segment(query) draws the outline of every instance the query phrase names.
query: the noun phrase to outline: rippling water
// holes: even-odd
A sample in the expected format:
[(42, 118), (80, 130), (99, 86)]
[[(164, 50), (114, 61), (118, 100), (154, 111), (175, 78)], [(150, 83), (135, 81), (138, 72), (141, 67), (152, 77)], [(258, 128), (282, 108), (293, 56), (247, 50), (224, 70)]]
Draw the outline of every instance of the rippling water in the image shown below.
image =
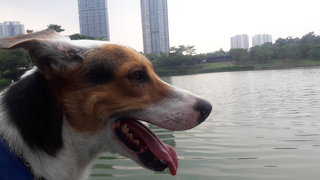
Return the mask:
[(272, 179), (291, 180), (316, 180), (320, 178), (320, 68), (307, 69), (276, 70), (260, 71), (231, 72), (172, 77), (165, 80), (179, 87), (187, 89), (208, 99), (214, 106), (213, 112), (205, 122), (194, 129), (182, 132), (171, 132), (155, 127), (151, 127), (162, 140), (171, 145), (177, 150), (179, 161), (178, 175), (174, 176), (168, 175), (168, 171), (161, 173), (156, 173), (143, 169), (130, 160), (113, 154), (105, 154), (95, 163), (90, 180), (115, 179), (129, 179), (134, 180), (149, 179), (158, 180), (162, 179), (195, 180), (258, 180), (263, 179), (268, 180)]

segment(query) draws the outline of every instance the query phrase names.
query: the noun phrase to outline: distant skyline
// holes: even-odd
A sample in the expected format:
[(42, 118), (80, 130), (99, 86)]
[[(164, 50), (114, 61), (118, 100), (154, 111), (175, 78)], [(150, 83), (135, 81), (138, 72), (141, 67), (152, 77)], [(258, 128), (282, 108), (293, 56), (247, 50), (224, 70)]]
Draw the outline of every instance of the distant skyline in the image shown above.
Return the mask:
[(18, 21), (3, 21), (5, 22), (0, 22), (0, 37), (3, 36), (13, 36), (21, 34), (23, 34), (25, 33), (24, 24), (22, 24)]
[[(230, 49), (230, 37), (240, 34), (247, 34), (251, 37), (256, 34), (268, 34), (272, 35), (274, 41), (280, 37), (285, 38), (289, 36), (294, 37), (300, 37), (312, 31), (319, 35), (320, 33), (320, 25), (319, 21), (320, 13), (319, 9), (320, 1), (316, 0), (259, 0), (222, 0), (218, 1), (208, 0), (168, 0), (168, 5), (170, 42), (170, 46), (187, 45), (194, 45), (198, 53), (212, 52), (222, 48), (226, 51)], [(33, 0), (24, 1), (18, 0), (1, 0), (0, 13), (0, 22), (7, 21), (19, 21), (25, 25), (25, 29), (31, 29), (36, 31), (44, 29), (50, 24), (60, 24), (66, 31), (62, 33), (68, 35), (80, 32), (79, 27), (78, 9), (77, 0), (57, 0), (53, 1)], [(108, 0), (110, 35), (111, 41), (117, 42), (131, 46), (139, 51), (143, 51), (142, 31), (140, 5), (140, 0)]]

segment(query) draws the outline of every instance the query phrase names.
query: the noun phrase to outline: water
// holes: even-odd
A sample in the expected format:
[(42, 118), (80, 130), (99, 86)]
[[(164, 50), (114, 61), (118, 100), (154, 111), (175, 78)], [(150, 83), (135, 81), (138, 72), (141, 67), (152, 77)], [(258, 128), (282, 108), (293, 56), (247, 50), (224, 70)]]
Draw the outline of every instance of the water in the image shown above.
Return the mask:
[(160, 180), (164, 179), (173, 180), (266, 180), (274, 179), (289, 180), (315, 180), (320, 179), (320, 68), (315, 68), (307, 69), (276, 70), (260, 71), (231, 72), (172, 77), (166, 80), (177, 86), (187, 89), (208, 99), (214, 106), (213, 112), (205, 122), (194, 129), (182, 132), (171, 132), (154, 127), (151, 128), (167, 143), (174, 146), (177, 151), (179, 160), (179, 167), (177, 176), (168, 175), (168, 171), (161, 173), (156, 173), (143, 169), (132, 161), (117, 155), (106, 154), (96, 161), (90, 180), (115, 179), (125, 179), (138, 180), (147, 179)]

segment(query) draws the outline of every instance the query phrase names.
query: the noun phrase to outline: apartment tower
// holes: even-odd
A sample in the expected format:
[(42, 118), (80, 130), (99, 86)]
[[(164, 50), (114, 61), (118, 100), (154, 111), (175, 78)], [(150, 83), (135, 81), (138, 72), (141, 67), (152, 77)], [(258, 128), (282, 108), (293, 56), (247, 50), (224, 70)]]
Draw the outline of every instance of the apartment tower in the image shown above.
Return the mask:
[(239, 48), (244, 49), (249, 49), (249, 38), (247, 34), (242, 34), (240, 35), (236, 35), (238, 36), (231, 37), (231, 49), (235, 49)]
[(110, 40), (110, 36), (108, 19), (107, 0), (78, 0), (79, 19), (80, 25), (80, 34), (82, 35), (91, 36), (97, 38), (101, 38), (105, 40)]
[(267, 34), (258, 34), (252, 37), (252, 47), (257, 46), (263, 45), (264, 43), (271, 42), (272, 44), (272, 36)]
[(144, 54), (168, 54), (170, 50), (169, 39), (168, 17), (167, 0), (140, 0), (141, 8), (142, 24), (143, 34)]

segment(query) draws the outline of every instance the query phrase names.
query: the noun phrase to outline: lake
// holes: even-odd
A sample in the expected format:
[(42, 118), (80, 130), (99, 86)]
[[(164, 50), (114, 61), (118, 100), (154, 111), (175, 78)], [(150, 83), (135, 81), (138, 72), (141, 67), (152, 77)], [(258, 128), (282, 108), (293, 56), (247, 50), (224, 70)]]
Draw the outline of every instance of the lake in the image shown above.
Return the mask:
[(178, 154), (179, 162), (178, 174), (174, 176), (168, 175), (168, 171), (161, 173), (156, 173), (142, 168), (129, 159), (114, 154), (105, 154), (97, 160), (90, 177), (91, 180), (113, 179), (148, 180), (161, 180), (165, 179), (172, 180), (266, 180), (272, 179), (291, 180), (315, 180), (320, 178), (320, 68), (231, 72), (203, 74), (165, 78), (165, 80), (176, 86), (189, 90), (209, 100), (213, 105), (213, 112), (205, 122), (192, 130), (180, 132), (172, 132), (151, 126), (154, 132), (168, 144), (174, 146)]

